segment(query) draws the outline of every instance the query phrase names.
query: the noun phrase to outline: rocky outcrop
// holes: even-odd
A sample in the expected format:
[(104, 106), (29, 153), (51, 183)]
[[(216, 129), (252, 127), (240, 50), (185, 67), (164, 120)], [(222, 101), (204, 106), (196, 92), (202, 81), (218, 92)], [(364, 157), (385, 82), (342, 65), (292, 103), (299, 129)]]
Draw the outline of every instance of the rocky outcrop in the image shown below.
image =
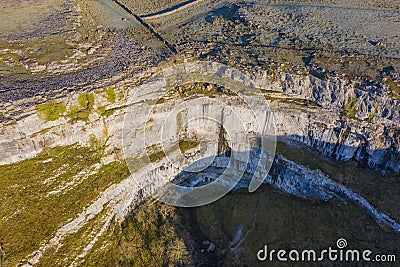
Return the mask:
[[(344, 161), (353, 160), (371, 168), (400, 172), (400, 108), (400, 101), (388, 97), (384, 88), (377, 87), (356, 88), (351, 82), (337, 78), (323, 80), (315, 77), (281, 73), (276, 77), (272, 77), (264, 72), (253, 75), (255, 85), (267, 90), (266, 96), (274, 113), (276, 126), (276, 134), (287, 139), (293, 139), (313, 147), (325, 155)], [(30, 111), (30, 115), (12, 124), (3, 124), (1, 129), (2, 139), (0, 143), (2, 154), (0, 164), (5, 164), (31, 157), (39, 153), (43, 148), (76, 143), (88, 144), (90, 133), (102, 139), (105, 122), (111, 135), (109, 142), (112, 146), (121, 147), (121, 140), (123, 121), (127, 103), (121, 102), (108, 107), (117, 110), (112, 116), (102, 117), (95, 112), (90, 117), (90, 123), (68, 124), (66, 119), (50, 122), (41, 121), (34, 112)], [(217, 72), (226, 72), (227, 70), (216, 64), (210, 63), (209, 68)], [(354, 109), (352, 114), (345, 114), (344, 106), (350, 101), (354, 102), (351, 108)], [(67, 104), (76, 101), (77, 95), (62, 100)], [(133, 104), (139, 107), (141, 103)], [(158, 96), (154, 96), (156, 102)]]
[[(316, 105), (312, 107), (287, 101), (271, 104), (277, 123), (277, 135), (296, 140), (313, 147), (323, 154), (342, 161), (354, 160), (365, 166), (375, 169), (390, 170), (396, 172), (400, 172), (400, 100), (389, 97), (386, 91), (380, 85), (358, 88), (350, 81), (337, 78), (332, 78), (325, 80), (310, 76), (302, 76), (291, 74), (281, 73), (274, 79), (264, 73), (255, 75), (256, 83), (264, 88), (285, 94), (284, 98), (301, 99), (309, 100)], [(354, 102), (352, 115), (346, 114), (345, 106), (350, 102)], [(276, 98), (273, 102), (280, 102)]]

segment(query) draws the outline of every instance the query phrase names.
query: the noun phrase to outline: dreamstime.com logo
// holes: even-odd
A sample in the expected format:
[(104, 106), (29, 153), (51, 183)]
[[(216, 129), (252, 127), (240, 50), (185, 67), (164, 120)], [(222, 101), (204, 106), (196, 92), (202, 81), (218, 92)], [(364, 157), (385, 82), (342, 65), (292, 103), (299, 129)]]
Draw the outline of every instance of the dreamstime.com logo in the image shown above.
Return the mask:
[(262, 92), (259, 88), (263, 88), (262, 84), (257, 84), (243, 73), (225, 65), (213, 62), (188, 62), (168, 68), (148, 79), (128, 97), (128, 108), (124, 119), (123, 136), (123, 148), (126, 161), (134, 179), (142, 192), (170, 205), (185, 207), (194, 207), (208, 204), (224, 196), (240, 183), (247, 183), (250, 192), (255, 191), (264, 181), (270, 169), (275, 155), (276, 141), (274, 117)]
[(336, 248), (329, 247), (320, 251), (312, 250), (304, 250), (300, 251), (294, 249), (289, 251), (285, 250), (281, 250), (269, 249), (267, 245), (262, 249), (257, 252), (257, 259), (262, 262), (266, 261), (295, 262), (319, 262), (323, 261), (342, 262), (396, 262), (396, 255), (391, 254), (375, 254), (370, 250), (365, 250), (361, 251), (356, 249), (346, 249), (348, 244), (345, 238), (337, 239)]

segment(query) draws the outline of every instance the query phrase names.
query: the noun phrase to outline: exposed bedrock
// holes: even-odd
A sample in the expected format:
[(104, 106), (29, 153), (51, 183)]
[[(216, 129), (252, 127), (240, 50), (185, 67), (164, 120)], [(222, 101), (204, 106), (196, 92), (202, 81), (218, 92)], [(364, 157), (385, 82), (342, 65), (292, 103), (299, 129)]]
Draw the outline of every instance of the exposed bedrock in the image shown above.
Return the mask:
[[(354, 160), (373, 169), (389, 170), (400, 173), (400, 117), (399, 113), (400, 101), (386, 96), (385, 89), (378, 86), (361, 89), (357, 88), (350, 82), (342, 79), (334, 78), (323, 80), (310, 76), (304, 76), (282, 73), (277, 77), (272, 78), (265, 73), (253, 76), (257, 85), (267, 90), (266, 98), (271, 101), (270, 105), (275, 117), (277, 135), (285, 140), (292, 139), (313, 147), (323, 154), (343, 161)], [(88, 144), (90, 134), (104, 139), (104, 125), (107, 126), (109, 147), (121, 147), (123, 121), (126, 110), (126, 103), (122, 102), (108, 105), (116, 111), (108, 117), (102, 116), (95, 112), (90, 115), (88, 124), (80, 122), (71, 125), (65, 117), (56, 121), (46, 122), (40, 119), (34, 112), (30, 111), (30, 115), (18, 121), (14, 124), (4, 125), (1, 129), (0, 151), (2, 151), (1, 164), (11, 163), (34, 156), (42, 151), (46, 147), (51, 147), (76, 143)], [(182, 101), (176, 98), (157, 105), (158, 116), (162, 117), (171, 110), (171, 101)], [(154, 101), (158, 100), (159, 96), (154, 95), (154, 99), (150, 96), (146, 96), (148, 103), (132, 103), (139, 108), (143, 105), (154, 105)], [(62, 99), (67, 105), (76, 101), (77, 95)], [(345, 106), (349, 101), (353, 102), (351, 108), (352, 114), (346, 114)], [(223, 72), (227, 69), (215, 69), (215, 72)], [(256, 106), (262, 111), (264, 106)], [(97, 102), (98, 106), (105, 104)]]
[[(327, 80), (322, 80), (312, 76), (301, 76), (283, 73), (273, 80), (265, 74), (256, 75), (256, 83), (267, 89), (281, 92), (286, 94), (290, 101), (279, 102), (274, 99), (272, 104), (277, 126), (277, 135), (298, 141), (315, 148), (320, 152), (337, 160), (347, 161), (352, 159), (371, 168), (389, 170), (400, 172), (400, 101), (387, 96), (385, 89), (378, 85), (358, 88), (350, 82), (342, 79), (334, 78)], [(299, 104), (298, 98), (312, 101), (316, 106), (312, 108)]]
[(311, 112), (305, 111), (294, 110), (289, 107), (285, 107), (274, 112), (277, 124), (278, 135), (283, 141), (290, 140), (295, 140), (314, 148), (323, 154), (338, 160), (347, 161), (354, 160), (362, 165), (375, 169), (390, 170), (396, 172), (400, 172), (399, 137), (399, 128), (392, 128), (386, 127), (380, 124), (373, 124), (363, 125), (363, 123), (343, 121), (333, 112), (317, 110)]

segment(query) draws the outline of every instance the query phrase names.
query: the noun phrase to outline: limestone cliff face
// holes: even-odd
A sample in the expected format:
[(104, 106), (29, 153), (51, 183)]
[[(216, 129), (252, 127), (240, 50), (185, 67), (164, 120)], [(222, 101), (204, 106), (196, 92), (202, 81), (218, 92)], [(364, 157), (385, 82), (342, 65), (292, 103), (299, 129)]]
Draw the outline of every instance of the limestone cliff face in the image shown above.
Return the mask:
[(358, 194), (351, 189), (332, 180), (325, 174), (319, 170), (311, 170), (308, 168), (291, 161), (282, 156), (277, 156), (272, 169), (266, 180), (267, 183), (279, 189), (284, 192), (303, 198), (316, 198), (325, 201), (334, 198), (347, 202), (352, 202), (358, 206), (368, 214), (380, 225), (390, 227), (396, 232), (400, 232), (400, 225), (386, 214), (377, 209), (362, 196)]
[[(263, 72), (253, 74), (255, 84), (266, 90), (266, 97), (269, 101), (275, 117), (277, 135), (284, 138), (293, 139), (315, 148), (322, 153), (338, 160), (355, 160), (361, 164), (374, 168), (400, 172), (400, 100), (396, 100), (387, 96), (387, 92), (378, 85), (358, 89), (353, 83), (343, 79), (333, 78), (322, 80), (312, 76), (305, 76), (283, 73), (279, 73), (272, 77)], [(62, 118), (56, 121), (46, 122), (40, 119), (34, 111), (27, 111), (27, 116), (12, 124), (3, 124), (0, 130), (1, 134), (0, 149), (2, 153), (0, 164), (5, 164), (14, 162), (34, 156), (47, 147), (77, 143), (88, 144), (91, 136), (107, 140), (110, 149), (115, 147), (121, 148), (123, 122), (127, 103), (122, 100), (114, 104), (105, 103), (103, 99), (96, 99), (96, 107), (107, 105), (107, 109), (114, 109), (113, 115), (102, 116), (97, 112), (92, 112), (89, 117), (89, 123), (79, 122), (74, 124), (68, 123), (68, 119)], [(78, 95), (73, 95), (61, 100), (68, 106), (75, 103)], [(136, 90), (126, 84), (124, 90)], [(132, 103), (139, 109), (142, 103)], [(162, 103), (157, 110), (162, 110)]]
[[(323, 154), (337, 159), (346, 161), (352, 159), (371, 168), (391, 170), (396, 172), (400, 172), (400, 101), (387, 96), (386, 90), (378, 85), (358, 88), (352, 82), (337, 78), (332, 78), (328, 80), (322, 80), (312, 76), (301, 76), (283, 73), (273, 80), (264, 74), (255, 75), (257, 83), (270, 90), (278, 91), (295, 100), (291, 102), (273, 100), (272, 107), (276, 118), (278, 135), (299, 141), (315, 148)], [(316, 106), (310, 108), (299, 102), (296, 98), (311, 100)], [(353, 103), (351, 107), (347, 107), (353, 114), (349, 115), (345, 107)]]

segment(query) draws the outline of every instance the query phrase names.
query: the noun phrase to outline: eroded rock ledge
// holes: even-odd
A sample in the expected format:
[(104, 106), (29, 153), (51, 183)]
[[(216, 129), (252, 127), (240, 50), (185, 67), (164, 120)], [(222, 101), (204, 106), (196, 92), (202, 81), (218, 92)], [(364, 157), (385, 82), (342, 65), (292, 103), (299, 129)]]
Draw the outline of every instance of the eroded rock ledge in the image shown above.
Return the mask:
[[(356, 88), (351, 81), (337, 78), (332, 78), (325, 80), (310, 76), (304, 76), (285, 73), (276, 73), (273, 77), (265, 72), (259, 72), (253, 75), (255, 84), (262, 88), (265, 97), (269, 102), (275, 116), (277, 135), (286, 139), (295, 140), (315, 148), (323, 154), (342, 161), (355, 160), (360, 164), (375, 169), (387, 170), (396, 172), (400, 172), (400, 160), (399, 156), (400, 146), (399, 136), (400, 126), (399, 100), (387, 96), (385, 89), (380, 87)], [(59, 119), (52, 121), (46, 121), (39, 118), (37, 112), (32, 108), (26, 110), (26, 117), (14, 122), (3, 123), (0, 130), (2, 137), (0, 144), (3, 156), (0, 160), (0, 164), (7, 164), (35, 156), (47, 147), (61, 146), (75, 143), (88, 144), (91, 136), (101, 139), (107, 139), (109, 149), (116, 147), (121, 148), (121, 139), (124, 116), (126, 112), (129, 97), (137, 90), (134, 80), (128, 80), (114, 86), (115, 94), (121, 96), (113, 103), (109, 102), (105, 96), (102, 89), (98, 89), (93, 93), (94, 99), (93, 107), (88, 111), (87, 121), (77, 121), (71, 122), (68, 113), (72, 106), (78, 106), (78, 99), (82, 94), (76, 93), (56, 101), (65, 103), (66, 111), (60, 115)], [(159, 103), (160, 116), (167, 113), (170, 108), (168, 102)]]

